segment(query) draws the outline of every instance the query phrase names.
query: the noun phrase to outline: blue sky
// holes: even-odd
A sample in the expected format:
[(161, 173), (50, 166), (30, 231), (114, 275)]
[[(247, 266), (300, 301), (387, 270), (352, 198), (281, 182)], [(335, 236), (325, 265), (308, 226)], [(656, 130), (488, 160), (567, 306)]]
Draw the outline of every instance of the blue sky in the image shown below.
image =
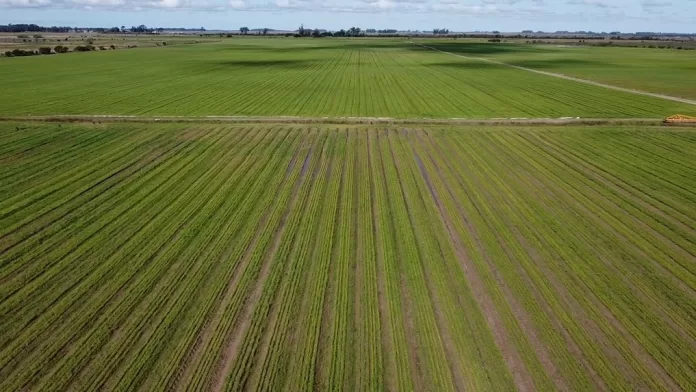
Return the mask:
[(649, 31), (696, 33), (696, 0), (407, 0), (86, 0), (0, 0), (0, 24), (13, 23), (34, 23), (44, 25), (117, 26), (139, 25), (177, 27), (205, 27), (209, 29), (236, 29), (241, 26), (295, 29), (302, 23), (307, 27), (334, 29), (358, 26), (363, 28), (430, 29), (437, 27), (458, 31), (490, 30), (519, 31), (528, 29), (549, 31), (564, 30), (622, 31), (626, 32)]

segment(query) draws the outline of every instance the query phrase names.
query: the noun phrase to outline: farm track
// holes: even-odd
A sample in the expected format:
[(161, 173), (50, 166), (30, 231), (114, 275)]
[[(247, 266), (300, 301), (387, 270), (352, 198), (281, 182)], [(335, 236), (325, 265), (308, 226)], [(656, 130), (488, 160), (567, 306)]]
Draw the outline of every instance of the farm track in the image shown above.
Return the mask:
[[(0, 390), (602, 390), (691, 390), (696, 388), (696, 212), (696, 130), (688, 127), (659, 127), (646, 123), (553, 126), (526, 122), (466, 127), (455, 122), (406, 124), (390, 118), (376, 126), (361, 122), (299, 124), (246, 119), (154, 122), (141, 118), (55, 124), (43, 121), (0, 122), (0, 283)], [(350, 62), (376, 61), (370, 50), (344, 52)], [(332, 84), (359, 83), (359, 73), (339, 80), (324, 74)], [(375, 108), (410, 104), (374, 101)], [(436, 77), (443, 82), (457, 75), (444, 72)], [(415, 59), (393, 60), (407, 65)]]
[(630, 89), (586, 79), (574, 77), (562, 74), (539, 70), (498, 61), (480, 57), (468, 56), (445, 51), (427, 45), (417, 44), (420, 46), (435, 51), (466, 59), (488, 62), (542, 75), (548, 76), (605, 88), (617, 91), (663, 99), (692, 105), (696, 105), (696, 100), (649, 92), (634, 89)]
[(403, 118), (381, 117), (311, 117), (289, 116), (164, 116), (84, 115), (24, 116), (0, 116), (0, 122), (15, 123), (31, 122), (66, 123), (90, 123), (94, 124), (125, 123), (193, 123), (250, 124), (312, 124), (387, 125), (533, 125), (662, 125), (664, 119), (660, 118), (590, 118), (568, 117), (550, 118), (546, 117), (532, 118), (499, 118), (492, 116), (485, 118)]

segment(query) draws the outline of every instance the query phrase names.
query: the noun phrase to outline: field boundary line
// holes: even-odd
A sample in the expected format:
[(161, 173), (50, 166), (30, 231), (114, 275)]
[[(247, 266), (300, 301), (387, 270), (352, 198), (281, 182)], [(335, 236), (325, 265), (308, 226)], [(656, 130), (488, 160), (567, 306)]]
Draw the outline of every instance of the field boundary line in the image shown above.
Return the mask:
[(583, 118), (579, 117), (539, 118), (406, 118), (380, 117), (317, 117), (283, 116), (141, 116), (119, 115), (62, 115), (40, 116), (6, 116), (0, 115), (0, 122), (27, 122), (70, 123), (91, 123), (95, 124), (108, 123), (212, 123), (219, 124), (223, 123), (238, 124), (348, 124), (353, 125), (357, 124), (370, 125), (379, 124), (398, 125), (503, 125), (508, 126), (515, 125), (555, 125), (559, 126), (574, 125), (633, 125), (656, 126), (663, 125), (664, 118)]
[(532, 68), (524, 67), (508, 63), (480, 57), (467, 56), (446, 51), (441, 50), (430, 46), (419, 44), (414, 44), (424, 48), (462, 58), (466, 59), (482, 61), (505, 66), (529, 72), (582, 83), (595, 86), (606, 88), (618, 91), (668, 100), (692, 105), (696, 105), (696, 100), (639, 90), (621, 87), (593, 80), (580, 78), (552, 72), (537, 70)]

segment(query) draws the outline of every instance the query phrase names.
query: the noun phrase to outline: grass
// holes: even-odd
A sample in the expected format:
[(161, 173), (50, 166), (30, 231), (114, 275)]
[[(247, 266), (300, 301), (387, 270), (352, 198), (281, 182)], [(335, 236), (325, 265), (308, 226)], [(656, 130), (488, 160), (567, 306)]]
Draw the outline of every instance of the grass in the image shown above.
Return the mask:
[(696, 128), (628, 126), (371, 128), (367, 126), (303, 126), (127, 123), (110, 125), (1, 123), (0, 138), (0, 390), (59, 389), (236, 390), (240, 389), (505, 390), (526, 387), (542, 390), (624, 389), (689, 390), (696, 387), (696, 294), (696, 211)]
[[(505, 118), (516, 117), (661, 118), (675, 113), (694, 114), (694, 106), (622, 92), (532, 73), (486, 62), (458, 58), (413, 45), (405, 40), (357, 39), (298, 40), (293, 38), (245, 39), (234, 38), (215, 43), (19, 58), (0, 58), (0, 88), (9, 99), (0, 108), (0, 115), (49, 115), (82, 114), (163, 116), (168, 115), (199, 116), (215, 115), (332, 117), (341, 116), (419, 118)], [(605, 57), (601, 49), (576, 49), (594, 59), (577, 58), (549, 49), (522, 50), (480, 54), (545, 64), (556, 62), (555, 53), (568, 59), (568, 67), (586, 70), (586, 76), (614, 83), (613, 75), (636, 75), (625, 71), (627, 66), (636, 71), (640, 66), (640, 80), (656, 80), (658, 92), (688, 91), (693, 84), (684, 54), (673, 51), (655, 51), (636, 49), (618, 49), (609, 58), (622, 60), (598, 68), (588, 63)], [(506, 46), (480, 44), (461, 47), (454, 43), (443, 49), (458, 51), (469, 47), (490, 50)], [(650, 64), (670, 64), (669, 73)], [(559, 60), (551, 70), (563, 70), (566, 65)], [(528, 46), (508, 45), (515, 49)], [(665, 75), (675, 75), (671, 81)]]

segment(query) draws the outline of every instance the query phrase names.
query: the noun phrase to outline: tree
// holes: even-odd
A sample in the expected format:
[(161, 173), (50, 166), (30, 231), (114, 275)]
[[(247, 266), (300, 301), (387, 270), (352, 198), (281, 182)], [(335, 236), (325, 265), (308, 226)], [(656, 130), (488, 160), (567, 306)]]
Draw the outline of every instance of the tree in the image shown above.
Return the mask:
[(263, 28), (263, 35), (267, 35), (267, 34), (269, 30), (268, 28)]
[(50, 47), (40, 47), (39, 49), (39, 53), (43, 55), (48, 55), (52, 53), (52, 51)]
[[(40, 53), (37, 51), (29, 50), (15, 49), (10, 52), (11, 55), (7, 57), (11, 57), (30, 56), (37, 55)], [(6, 54), (7, 56), (7, 51)]]
[(246, 35), (249, 31), (249, 28), (247, 27), (241, 27), (239, 30), (242, 35)]
[(145, 25), (142, 25), (142, 24), (138, 26), (132, 26), (130, 30), (133, 33), (151, 33), (155, 30), (151, 28), (149, 28)]
[(303, 25), (303, 23), (298, 29), (298, 36), (301, 37), (306, 37), (310, 36), (312, 31), (309, 29), (305, 29)]
[(360, 36), (361, 34), (361, 28), (357, 27), (352, 27), (347, 31), (347, 35), (348, 35), (352, 37)]
[(93, 51), (96, 49), (93, 45), (89, 45), (89, 44), (85, 46), (76, 46), (74, 49), (74, 51), (79, 52), (86, 52)]
[(33, 32), (69, 32), (72, 28), (65, 26), (66, 27), (53, 26), (49, 27), (39, 26), (35, 24), (9, 24), (7, 25), (0, 25), (0, 32), (12, 33)]

